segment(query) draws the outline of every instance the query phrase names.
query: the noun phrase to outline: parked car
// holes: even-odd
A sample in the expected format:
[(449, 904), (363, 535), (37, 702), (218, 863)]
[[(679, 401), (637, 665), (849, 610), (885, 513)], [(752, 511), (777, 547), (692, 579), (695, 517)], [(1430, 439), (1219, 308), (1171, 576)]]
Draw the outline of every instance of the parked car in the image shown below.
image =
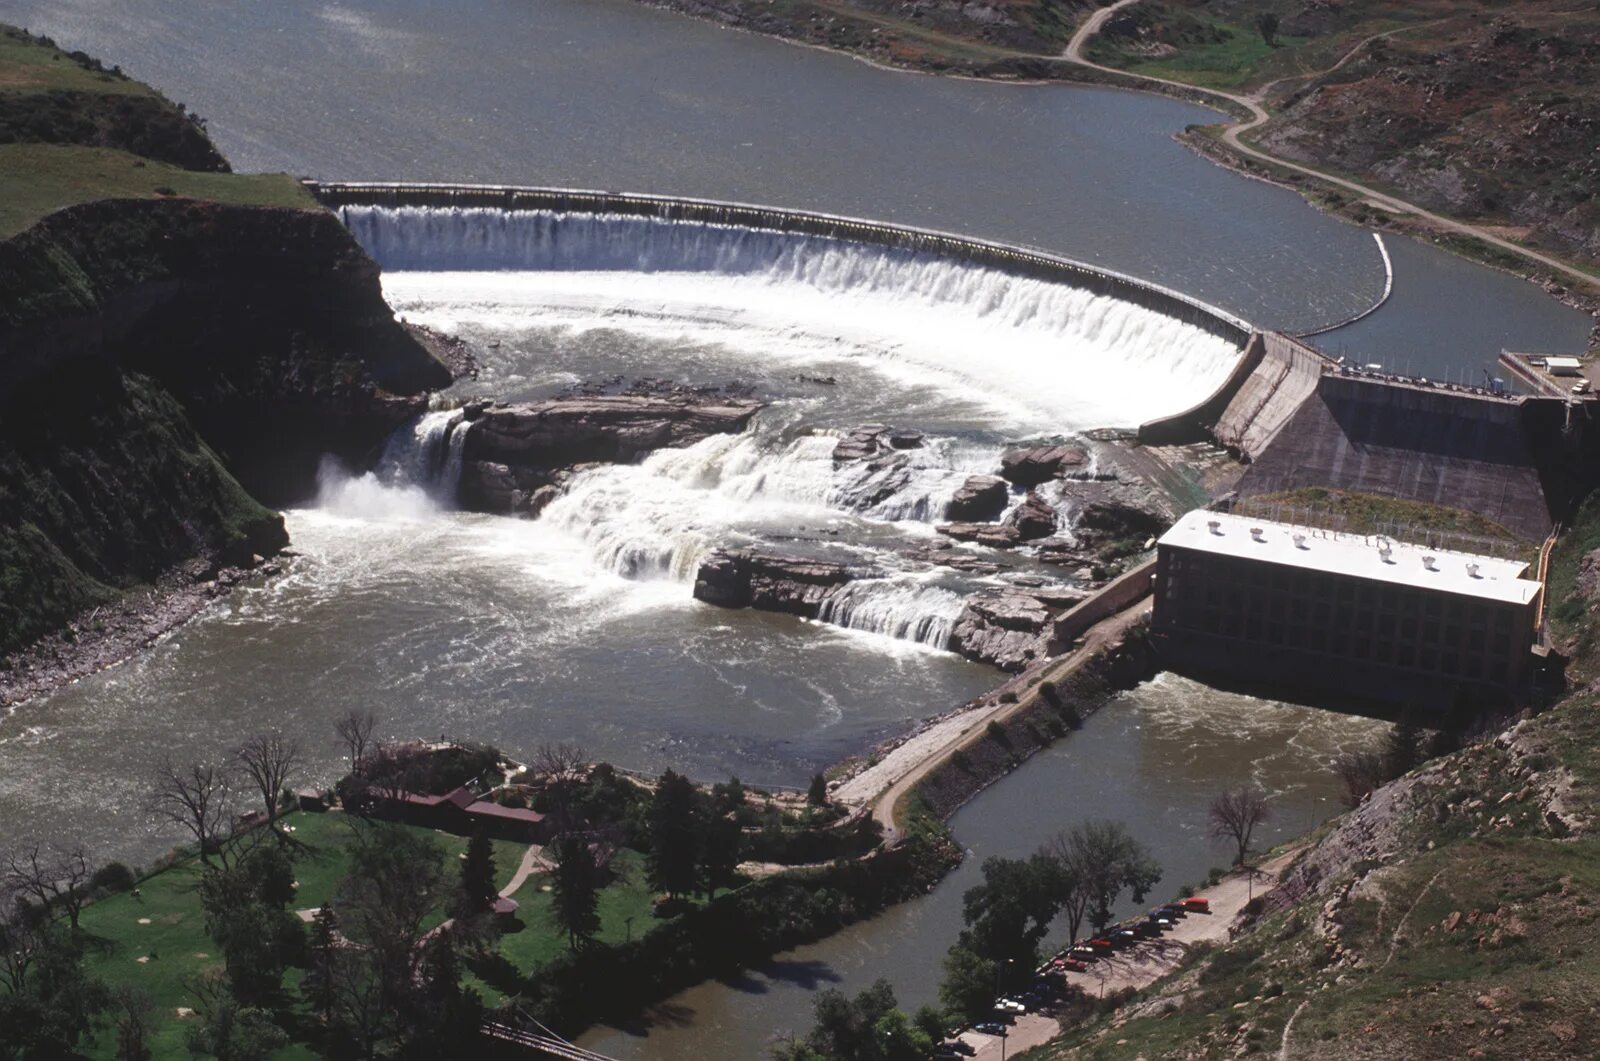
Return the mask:
[(1202, 897), (1190, 897), (1182, 900), (1182, 905), (1185, 911), (1197, 913), (1210, 913), (1209, 899)]
[(1090, 945), (1097, 956), (1101, 956), (1110, 955), (1115, 949), (1111, 940), (1107, 938), (1100, 937), (1090, 940)]
[(1145, 921), (1137, 924), (1132, 931), (1139, 939), (1155, 939), (1160, 937), (1161, 933), (1160, 927), (1153, 922)]
[(1082, 973), (1087, 971), (1089, 967), (1088, 963), (1082, 960), (1075, 958), (1070, 958), (1065, 960), (1065, 968), (1070, 971)]
[(1171, 918), (1183, 918), (1188, 915), (1181, 903), (1168, 903), (1157, 908), (1157, 912), (1164, 916)]
[(1001, 1036), (1005, 1035), (1006, 1031), (1005, 1025), (995, 1021), (985, 1021), (977, 1023), (973, 1026), (975, 1031), (983, 1034)]
[(1081, 944), (1073, 947), (1068, 954), (1068, 960), (1077, 960), (1083, 962), (1093, 962), (1097, 957), (1094, 947), (1085, 944)]
[(1138, 938), (1132, 930), (1126, 929), (1118, 929), (1111, 933), (1110, 938), (1114, 948), (1121, 949), (1128, 947), (1137, 942)]

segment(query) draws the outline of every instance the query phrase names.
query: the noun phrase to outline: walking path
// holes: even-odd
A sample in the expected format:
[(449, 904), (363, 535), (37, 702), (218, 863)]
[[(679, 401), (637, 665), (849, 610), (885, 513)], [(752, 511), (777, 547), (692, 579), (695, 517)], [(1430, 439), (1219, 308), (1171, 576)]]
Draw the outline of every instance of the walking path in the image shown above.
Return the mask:
[[(863, 801), (878, 793), (871, 805), (872, 816), (882, 825), (885, 844), (892, 844), (897, 836), (895, 805), (963, 745), (983, 732), (990, 722), (1001, 722), (1031, 705), (1037, 697), (1037, 682), (1033, 692), (1021, 694), (1015, 702), (976, 708), (945, 720), (903, 743), (881, 761), (840, 787), (834, 798)], [(1149, 611), (1150, 601), (1145, 597), (1087, 630), (1080, 647), (1050, 664), (1041, 674), (1039, 679), (1059, 682), (1119, 638)]]
[[(1065, 974), (1069, 983), (1089, 994), (1102, 996), (1127, 988), (1143, 988), (1176, 968), (1187, 948), (1200, 941), (1225, 941), (1250, 898), (1263, 895), (1274, 889), (1300, 848), (1293, 848), (1252, 871), (1237, 871), (1203, 893), (1210, 903), (1211, 914), (1192, 914), (1176, 922), (1172, 930), (1160, 939), (1147, 941), (1090, 964), (1088, 972)], [(1010, 1026), (1003, 1045), (1000, 1037), (967, 1031), (960, 1037), (976, 1050), (972, 1061), (999, 1061), (1003, 1050), (1008, 1057), (1042, 1044), (1061, 1033), (1061, 1023), (1044, 1014), (1032, 1013), (1021, 1016)]]
[[(1242, 136), (1268, 122), (1270, 115), (1261, 102), (1272, 83), (1250, 96), (1122, 70), (1095, 63), (1082, 55), (1085, 45), (1115, 13), (1139, 0), (1120, 0), (1095, 12), (1074, 34), (1061, 58), (1071, 63), (1102, 72), (1209, 95), (1245, 109), (1251, 116), (1248, 121), (1228, 123), (1223, 132), (1223, 140), (1238, 152), (1275, 166), (1299, 172), (1358, 194), (1390, 213), (1417, 217), (1441, 229), (1468, 236), (1551, 269), (1600, 289), (1600, 279), (1571, 265), (1498, 236), (1486, 228), (1457, 221), (1426, 210), (1410, 202), (1347, 179), (1264, 152), (1242, 141)], [(1373, 40), (1416, 27), (1404, 27), (1361, 41), (1325, 74), (1340, 67)]]

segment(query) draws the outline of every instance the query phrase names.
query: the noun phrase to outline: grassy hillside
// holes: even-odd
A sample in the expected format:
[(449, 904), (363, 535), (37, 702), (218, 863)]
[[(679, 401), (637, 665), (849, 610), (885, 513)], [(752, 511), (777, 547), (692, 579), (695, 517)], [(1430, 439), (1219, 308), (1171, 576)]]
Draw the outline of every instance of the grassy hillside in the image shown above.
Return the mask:
[(227, 164), (205, 135), (203, 123), (180, 105), (174, 105), (150, 88), (82, 53), (61, 51), (45, 38), (38, 38), (12, 27), (0, 26), (0, 143), (48, 143), (109, 147), (194, 170), (227, 171)]
[[(1600, 98), (1600, 8), (1554, 0), (1528, 0), (1512, 5), (1488, 0), (1351, 0), (1340, 4), (1276, 0), (1146, 0), (1114, 16), (1091, 47), (1091, 57), (1110, 66), (1199, 85), (1260, 93), (1274, 117), (1252, 136), (1258, 146), (1282, 157), (1360, 179), (1437, 211), (1504, 230), (1500, 233), (1593, 266), (1600, 262), (1600, 131), (1595, 124)], [(1262, 17), (1277, 20), (1270, 34), (1263, 32)]]
[[(1591, 1057), (1600, 1050), (1600, 878), (1600, 700), (1584, 686), (1551, 709), (1456, 753), (1434, 760), (1384, 788), (1316, 836), (1255, 919), (1233, 942), (1208, 952), (1194, 953), (1183, 970), (1150, 987), (1117, 1012), (1072, 1029), (1039, 1054), (1046, 1058), (1107, 1057), (1279, 1056), (1293, 1058)], [(1600, 498), (1585, 506), (1553, 562), (1551, 592), (1578, 671), (1593, 673), (1595, 650), (1588, 631), (1600, 594), (1591, 571), (1600, 559)]]
[(321, 208), (297, 180), (284, 174), (243, 175), (189, 170), (112, 149), (48, 144), (12, 144), (0, 146), (0, 183), (8, 192), (0, 202), (0, 240), (19, 233), (53, 211), (79, 203), (112, 198), (189, 198), (236, 205), (289, 207), (309, 210)]
[[(286, 542), (280, 517), (256, 500), (298, 490), (322, 453), (364, 452), (406, 415), (406, 406), (383, 399), (447, 384), (450, 374), (404, 333), (381, 298), (377, 268), (342, 227), (289, 176), (231, 174), (193, 115), (118, 71), (8, 27), (0, 27), (0, 390), (0, 680), (15, 652), (81, 613), (174, 574), (204, 578), (219, 564), (249, 563), (253, 553), (270, 554)], [(49, 648), (36, 664), (49, 671), (57, 653)]]

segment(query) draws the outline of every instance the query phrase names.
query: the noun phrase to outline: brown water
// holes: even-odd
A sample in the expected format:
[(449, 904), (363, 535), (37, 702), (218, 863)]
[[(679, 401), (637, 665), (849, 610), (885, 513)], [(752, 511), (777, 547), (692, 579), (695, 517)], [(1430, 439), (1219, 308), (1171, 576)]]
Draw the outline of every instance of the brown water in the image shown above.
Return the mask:
[(962, 866), (931, 893), (819, 943), (782, 954), (766, 965), (724, 982), (711, 982), (686, 990), (629, 1028), (592, 1030), (579, 1043), (618, 1059), (761, 1058), (771, 1035), (808, 1030), (814, 990), (829, 986), (854, 994), (882, 976), (891, 982), (903, 1007), (935, 1002), (942, 958), (961, 927), (961, 894), (981, 879), (980, 862), (987, 856), (1025, 857), (1049, 836), (1083, 818), (1120, 819), (1152, 851), (1165, 872), (1153, 898), (1172, 896), (1183, 883), (1203, 881), (1211, 867), (1227, 863), (1227, 850), (1206, 836), (1205, 806), (1221, 788), (1245, 782), (1260, 784), (1271, 794), (1272, 817), (1260, 837), (1264, 846), (1300, 834), (1338, 811), (1337, 789), (1327, 766), (1339, 752), (1376, 742), (1384, 729), (1381, 723), (1223, 693), (1171, 675), (1163, 675), (1110, 703), (1078, 730), (978, 796), (952, 819), (952, 828), (968, 854)]

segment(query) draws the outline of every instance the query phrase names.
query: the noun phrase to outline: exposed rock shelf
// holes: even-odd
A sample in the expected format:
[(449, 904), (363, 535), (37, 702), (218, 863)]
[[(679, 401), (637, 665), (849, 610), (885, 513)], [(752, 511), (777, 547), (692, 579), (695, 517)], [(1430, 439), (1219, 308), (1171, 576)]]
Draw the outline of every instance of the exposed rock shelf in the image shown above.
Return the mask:
[(594, 462), (631, 463), (658, 449), (686, 447), (713, 435), (742, 432), (764, 404), (758, 401), (686, 394), (666, 395), (578, 395), (534, 403), (500, 404), (469, 403), (462, 413), (471, 426), (464, 449), (459, 501), (467, 509), (508, 514), (536, 515), (552, 497), (567, 474), (576, 466)]

